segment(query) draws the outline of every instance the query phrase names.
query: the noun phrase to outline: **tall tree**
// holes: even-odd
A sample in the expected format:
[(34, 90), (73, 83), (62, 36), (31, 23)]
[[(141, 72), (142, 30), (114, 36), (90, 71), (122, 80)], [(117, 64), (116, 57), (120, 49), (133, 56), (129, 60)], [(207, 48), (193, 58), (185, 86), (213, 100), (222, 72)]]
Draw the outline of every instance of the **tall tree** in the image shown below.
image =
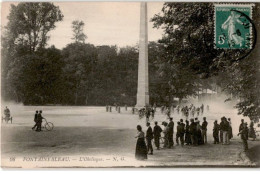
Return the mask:
[(86, 98), (88, 98), (89, 93), (89, 89), (94, 86), (93, 85), (94, 78), (93, 74), (95, 71), (96, 64), (97, 58), (97, 53), (96, 49), (93, 45), (89, 44), (79, 43), (74, 43), (67, 45), (62, 51), (62, 55), (64, 59), (65, 65), (63, 68), (64, 85), (66, 86), (66, 91), (64, 95), (66, 98), (68, 103), (73, 103), (74, 105), (81, 104), (85, 104)]
[[(55, 23), (62, 20), (63, 16), (59, 8), (51, 3), (47, 2), (37, 3), (24, 2), (17, 5), (11, 5), (10, 13), (8, 17), (8, 21), (7, 25), (4, 29), (2, 40), (2, 70), (1, 74), (2, 78), (2, 93), (5, 97), (5, 99), (14, 99), (17, 101), (22, 101), (26, 100), (25, 95), (27, 90), (26, 87), (21, 79), (26, 75), (32, 77), (35, 75), (33, 71), (30, 72), (29, 69), (35, 67), (35, 65), (30, 63), (37, 59), (45, 59), (39, 55), (38, 55), (37, 51), (43, 49), (46, 45), (49, 37), (47, 33), (55, 28)], [(33, 78), (29, 78), (24, 80), (33, 80), (37, 77)], [(29, 63), (32, 67), (27, 66)], [(27, 73), (23, 72), (27, 70)], [(27, 74), (31, 72), (31, 75)], [(20, 79), (18, 77), (22, 78)]]
[[(214, 49), (214, 3), (165, 3), (162, 9), (162, 13), (155, 15), (152, 20), (154, 23), (154, 27), (161, 27), (164, 29), (164, 33), (163, 37), (160, 41), (164, 46), (165, 55), (161, 62), (161, 67), (169, 67), (168, 71), (173, 73), (176, 66), (180, 67), (181, 72), (188, 71), (195, 76), (188, 78), (189, 80), (187, 84), (194, 88), (194, 78), (200, 79), (207, 78), (216, 75), (220, 72), (227, 73), (225, 85), (223, 88), (234, 94), (236, 94), (241, 98), (241, 102), (236, 103), (240, 113), (251, 118), (259, 118), (260, 113), (259, 106), (259, 94), (259, 65), (257, 49), (253, 50), (251, 54), (247, 58), (237, 61), (237, 59), (244, 55), (249, 50), (243, 49)], [(259, 28), (259, 4), (256, 4), (254, 8), (253, 19), (258, 30)], [(174, 84), (173, 78), (169, 77), (168, 78), (169, 83), (175, 88), (178, 84)], [(256, 47), (259, 46), (259, 37), (258, 39)], [(253, 61), (255, 65), (251, 65)]]
[(88, 37), (84, 34), (83, 29), (84, 29), (84, 25), (85, 25), (83, 21), (74, 20), (72, 23), (73, 34), (73, 38), (72, 39), (76, 42), (77, 42), (85, 43), (85, 39)]
[(23, 2), (25, 3), (20, 3), (16, 6), (11, 4), (11, 9), (8, 18), (9, 21), (6, 27), (7, 32), (7, 36), (10, 43), (15, 44), (15, 45), (20, 44), (28, 47), (29, 52), (34, 52), (38, 48), (43, 48), (46, 44), (49, 37), (47, 35), (49, 31), (55, 29), (55, 23), (62, 20), (63, 16), (59, 8), (52, 3), (46, 2)]

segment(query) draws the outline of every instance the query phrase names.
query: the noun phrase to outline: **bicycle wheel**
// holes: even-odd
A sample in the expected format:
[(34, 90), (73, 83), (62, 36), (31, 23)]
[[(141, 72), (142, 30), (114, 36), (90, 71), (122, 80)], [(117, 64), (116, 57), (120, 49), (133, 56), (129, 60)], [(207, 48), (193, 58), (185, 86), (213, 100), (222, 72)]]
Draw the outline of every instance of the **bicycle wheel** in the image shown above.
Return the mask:
[(53, 123), (49, 122), (46, 122), (45, 127), (46, 130), (49, 131), (53, 130), (54, 126)]

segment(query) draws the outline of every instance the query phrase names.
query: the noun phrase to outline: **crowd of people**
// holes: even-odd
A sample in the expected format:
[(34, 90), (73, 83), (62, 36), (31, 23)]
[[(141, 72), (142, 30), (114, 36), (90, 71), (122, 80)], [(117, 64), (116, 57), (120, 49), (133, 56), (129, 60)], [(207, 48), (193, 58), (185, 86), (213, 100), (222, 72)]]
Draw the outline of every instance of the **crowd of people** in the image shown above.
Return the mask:
[[(180, 114), (180, 112), (182, 116), (190, 117), (194, 117), (198, 116), (203, 115), (204, 111), (204, 104), (200, 105), (202, 106), (198, 106), (196, 107), (195, 105), (191, 104), (188, 106), (189, 105), (184, 105), (180, 106), (180, 105), (168, 107), (166, 106), (161, 106), (161, 113), (166, 113), (167, 116), (170, 117), (171, 113), (175, 113)], [(209, 105), (206, 106), (207, 111), (209, 111)]]
[[(146, 125), (147, 129), (146, 135), (142, 130), (142, 128), (139, 124), (137, 127), (138, 133), (139, 134), (135, 137), (138, 138), (136, 146), (136, 154), (135, 152), (136, 159), (141, 160), (147, 159), (148, 154), (153, 155), (153, 145), (152, 141), (154, 141), (154, 145), (158, 151), (162, 148), (173, 148), (174, 144), (184, 146), (197, 146), (207, 144), (207, 137), (208, 125), (207, 118), (204, 116), (201, 124), (198, 117), (193, 118), (194, 116), (193, 111), (198, 110), (197, 115), (203, 114), (204, 108), (203, 103), (198, 109), (194, 106), (188, 107), (186, 106), (173, 108), (178, 112), (178, 110), (181, 111), (183, 116), (187, 116), (185, 121), (181, 118), (177, 123), (175, 138), (175, 143), (174, 140), (174, 124), (173, 119), (168, 113), (171, 108), (161, 108), (162, 112), (166, 112), (167, 117), (169, 121), (162, 121), (162, 128), (155, 120), (153, 130), (149, 121), (147, 121)], [(212, 134), (214, 139), (213, 144), (229, 145), (230, 141), (233, 137), (233, 133), (231, 119), (224, 116), (220, 119), (220, 123), (215, 119)], [(241, 138), (243, 143), (244, 151), (248, 151), (248, 147), (247, 142), (249, 136), (254, 139), (256, 138), (253, 121), (250, 124), (249, 130), (246, 124), (243, 119), (239, 128), (239, 134)], [(188, 116), (193, 116), (189, 119), (188, 121)], [(209, 110), (209, 106), (207, 106), (207, 110)]]

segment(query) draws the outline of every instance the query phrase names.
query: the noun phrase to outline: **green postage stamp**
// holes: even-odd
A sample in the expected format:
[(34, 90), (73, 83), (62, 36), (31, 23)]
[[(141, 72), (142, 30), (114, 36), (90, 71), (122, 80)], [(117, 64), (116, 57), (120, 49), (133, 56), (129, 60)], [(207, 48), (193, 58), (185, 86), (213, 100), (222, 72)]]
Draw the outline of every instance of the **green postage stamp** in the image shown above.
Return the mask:
[(252, 45), (252, 10), (252, 4), (215, 4), (214, 9), (215, 7), (215, 46), (216, 48), (231, 49), (251, 49)]

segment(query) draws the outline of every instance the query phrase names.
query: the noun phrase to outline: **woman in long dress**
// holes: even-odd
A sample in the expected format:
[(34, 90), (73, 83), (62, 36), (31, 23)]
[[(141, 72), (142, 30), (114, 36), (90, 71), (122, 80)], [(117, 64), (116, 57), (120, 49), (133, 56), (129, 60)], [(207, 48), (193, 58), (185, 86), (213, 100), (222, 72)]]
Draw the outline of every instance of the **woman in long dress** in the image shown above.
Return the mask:
[(143, 160), (147, 159), (147, 147), (145, 141), (145, 136), (143, 130), (142, 132), (142, 128), (139, 124), (137, 127), (138, 132), (136, 137), (134, 138), (138, 138), (137, 141), (136, 145), (135, 158), (138, 160)]

